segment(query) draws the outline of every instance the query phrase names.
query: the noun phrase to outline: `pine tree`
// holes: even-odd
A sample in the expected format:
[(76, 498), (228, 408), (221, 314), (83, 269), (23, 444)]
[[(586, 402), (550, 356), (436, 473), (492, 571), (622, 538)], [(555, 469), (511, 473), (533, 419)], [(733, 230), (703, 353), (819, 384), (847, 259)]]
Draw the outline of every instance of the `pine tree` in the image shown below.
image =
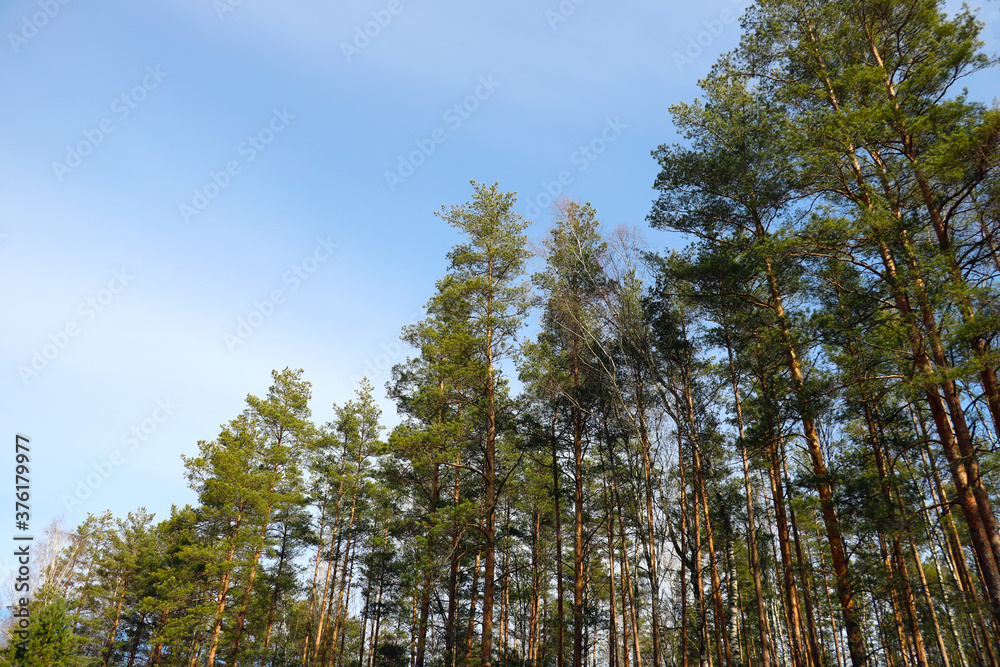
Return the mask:
[(515, 357), (518, 332), (528, 307), (528, 288), (521, 280), (527, 253), (523, 231), (527, 225), (513, 210), (515, 199), (514, 193), (500, 193), (497, 184), (490, 186), (473, 182), (474, 196), (468, 203), (440, 211), (439, 216), (461, 232), (467, 239), (449, 253), (449, 275), (439, 283), (439, 299), (460, 302), (467, 313), (476, 366), (474, 412), (481, 438), (479, 471), (484, 486), (480, 528), (483, 544), (484, 568), (482, 606), (481, 660), (483, 667), (492, 665), (496, 554), (496, 512), (507, 474), (498, 464), (498, 439), (508, 424), (505, 409), (506, 384), (503, 379), (503, 364)]

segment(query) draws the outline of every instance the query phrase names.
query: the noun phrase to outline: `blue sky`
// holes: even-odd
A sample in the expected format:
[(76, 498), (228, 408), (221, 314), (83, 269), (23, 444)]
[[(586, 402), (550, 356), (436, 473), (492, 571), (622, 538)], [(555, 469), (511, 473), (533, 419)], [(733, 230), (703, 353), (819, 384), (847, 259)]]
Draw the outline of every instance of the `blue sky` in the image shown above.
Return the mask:
[[(738, 41), (743, 1), (715, 0), (693, 3), (576, 0), (498, 3), (406, 0), (323, 3), (307, 0), (150, 0), (141, 3), (21, 0), (0, 2), (0, 85), (6, 97), (0, 107), (0, 276), (7, 287), (0, 295), (0, 419), (8, 445), (0, 469), (12, 470), (15, 432), (31, 437), (32, 532), (38, 534), (58, 515), (69, 528), (110, 507), (117, 515), (143, 505), (165, 519), (171, 504), (193, 502), (180, 459), (242, 410), (246, 393), (265, 394), (273, 368), (302, 368), (314, 386), (313, 415), (321, 423), (332, 417), (331, 404), (351, 399), (354, 380), (367, 372), (381, 395), (390, 365), (405, 359), (397, 338), (401, 327), (415, 319), (447, 266), (445, 255), (458, 238), (433, 212), (469, 199), (471, 178), (519, 191), (519, 211), (535, 221), (530, 234), (539, 238), (548, 227), (547, 190), (592, 202), (605, 223), (644, 226), (657, 169), (649, 151), (674, 139), (668, 105), (697, 95), (696, 79)], [(990, 101), (1000, 86), (993, 70), (969, 80), (971, 98)], [(997, 51), (997, 3), (982, 12), (988, 51)], [(650, 245), (663, 248), (672, 238), (645, 229)], [(392, 406), (383, 399), (386, 423), (397, 421)]]

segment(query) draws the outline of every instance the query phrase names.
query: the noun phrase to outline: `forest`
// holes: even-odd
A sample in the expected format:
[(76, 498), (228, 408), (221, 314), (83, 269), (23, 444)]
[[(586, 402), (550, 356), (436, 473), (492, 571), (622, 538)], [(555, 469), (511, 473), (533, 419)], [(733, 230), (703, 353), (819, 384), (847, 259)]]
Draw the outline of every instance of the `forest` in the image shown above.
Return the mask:
[(659, 167), (647, 223), (684, 241), (678, 249), (649, 249), (635, 228), (604, 226), (592, 205), (565, 199), (553, 205), (550, 229), (528, 240), (528, 221), (515, 213), (516, 195), (475, 181), (468, 201), (437, 212), (461, 237), (418, 322), (401, 331), (409, 352), (385, 387), (401, 421), (388, 430), (367, 379), (324, 425), (313, 421), (305, 370), (274, 370), (266, 396), (247, 395), (245, 409), (183, 459), (188, 483), (198, 500), (157, 519), (140, 507), (126, 516), (92, 515), (72, 530), (55, 528), (36, 546), (30, 630), (24, 638), (8, 616), (0, 666), (582, 667), (1000, 667), (1000, 530), (994, 508), (1000, 476), (1000, 248), (1000, 108), (967, 98), (964, 79), (996, 64), (982, 49), (981, 24), (969, 8), (950, 14), (933, 0), (760, 0), (744, 14), (740, 45), (716, 61), (695, 99), (668, 110), (681, 141), (652, 150)]

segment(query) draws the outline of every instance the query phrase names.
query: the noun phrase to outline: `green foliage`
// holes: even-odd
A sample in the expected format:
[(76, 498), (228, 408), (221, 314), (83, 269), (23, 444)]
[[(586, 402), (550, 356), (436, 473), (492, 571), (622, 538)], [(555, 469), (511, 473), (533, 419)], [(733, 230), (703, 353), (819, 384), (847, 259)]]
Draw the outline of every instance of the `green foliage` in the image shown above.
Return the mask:
[(378, 646), (375, 653), (373, 664), (374, 667), (406, 667), (409, 663), (409, 652), (407, 648), (398, 644), (384, 643)]
[[(474, 181), (471, 200), (437, 213), (461, 235), (420, 321), (401, 332), (414, 356), (395, 367), (388, 391), (402, 419), (383, 442), (382, 412), (367, 379), (321, 428), (312, 422), (311, 385), (299, 370), (272, 371), (271, 385), (183, 462), (196, 501), (157, 523), (144, 511), (90, 516), (40, 565), (29, 638), (8, 637), (0, 666), (164, 665), (231, 664), (400, 666), (423, 659), (425, 665), (555, 665), (561, 639), (563, 662), (611, 659), (611, 619), (617, 623), (614, 649), (635, 664), (718, 661), (725, 639), (741, 664), (759, 665), (766, 632), (775, 658), (795, 657), (794, 634), (813, 641), (819, 664), (844, 660), (845, 586), (852, 585), (865, 653), (853, 650), (855, 662), (916, 650), (919, 631), (929, 664), (975, 664), (994, 635), (982, 594), (988, 540), (972, 541), (975, 563), (966, 552), (976, 516), (953, 511), (965, 466), (980, 465), (972, 482), (985, 509), (997, 484), (1000, 407), (989, 381), (1000, 363), (1000, 225), (1000, 114), (957, 90), (964, 78), (994, 64), (981, 50), (980, 25), (968, 8), (949, 16), (934, 0), (759, 0), (744, 16), (742, 41), (700, 81), (701, 98), (669, 108), (681, 140), (652, 152), (660, 168), (649, 224), (684, 235), (687, 247), (655, 256), (621, 228), (606, 235), (591, 204), (560, 201), (551, 231), (538, 241), (542, 264), (528, 284), (528, 222), (514, 212), (516, 194)], [(965, 424), (965, 451), (943, 457), (938, 445)], [(832, 527), (846, 546), (838, 581)], [(532, 308), (538, 317), (532, 340), (521, 339)], [(792, 628), (792, 606), (805, 616)], [(750, 566), (755, 541), (760, 568)]]
[(32, 602), (30, 609), (30, 622), (26, 631), (12, 630), (7, 639), (7, 646), (0, 655), (0, 664), (12, 667), (81, 667), (86, 664), (78, 652), (82, 642), (81, 638), (73, 634), (73, 616), (69, 601), (59, 597), (45, 597), (44, 600)]

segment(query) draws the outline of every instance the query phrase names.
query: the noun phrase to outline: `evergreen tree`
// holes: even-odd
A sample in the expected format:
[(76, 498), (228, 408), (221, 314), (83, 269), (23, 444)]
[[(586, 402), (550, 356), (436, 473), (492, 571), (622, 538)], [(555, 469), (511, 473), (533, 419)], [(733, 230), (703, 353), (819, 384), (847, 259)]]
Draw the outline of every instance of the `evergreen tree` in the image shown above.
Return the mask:
[(477, 429), (481, 432), (481, 443), (478, 447), (479, 471), (484, 487), (479, 528), (482, 535), (484, 563), (482, 610), (481, 660), (483, 667), (489, 667), (492, 663), (496, 552), (496, 515), (500, 494), (509, 475), (498, 464), (498, 436), (510, 424), (504, 412), (506, 391), (502, 364), (515, 357), (518, 332), (528, 307), (528, 288), (521, 280), (527, 253), (523, 231), (527, 225), (513, 210), (515, 196), (511, 193), (501, 193), (496, 184), (489, 186), (473, 182), (474, 196), (469, 203), (440, 211), (440, 217), (463, 233), (467, 240), (449, 252), (450, 272), (439, 284), (439, 298), (445, 301), (458, 301), (467, 313), (475, 360), (475, 400), (472, 406)]

